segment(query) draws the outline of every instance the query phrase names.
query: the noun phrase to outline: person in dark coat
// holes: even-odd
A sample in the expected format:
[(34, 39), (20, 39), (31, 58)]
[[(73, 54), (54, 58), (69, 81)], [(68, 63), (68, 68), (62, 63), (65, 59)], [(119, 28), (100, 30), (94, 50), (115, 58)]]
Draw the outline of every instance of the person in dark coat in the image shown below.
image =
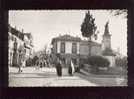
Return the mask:
[(57, 74), (59, 77), (62, 76), (62, 69), (61, 60), (58, 58), (56, 65), (56, 68)]

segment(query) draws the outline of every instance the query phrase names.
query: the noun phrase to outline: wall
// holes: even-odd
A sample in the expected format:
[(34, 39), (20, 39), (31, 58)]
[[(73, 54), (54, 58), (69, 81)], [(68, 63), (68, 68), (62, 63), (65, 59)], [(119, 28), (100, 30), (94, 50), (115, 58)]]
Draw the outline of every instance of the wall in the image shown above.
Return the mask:
[(80, 55), (89, 55), (89, 46), (84, 44), (80, 44)]
[[(65, 53), (68, 54), (72, 54), (72, 43), (74, 42), (69, 41), (65, 41)], [(57, 53), (60, 53), (61, 41), (57, 41)], [(80, 49), (79, 46), (80, 48), (80, 43), (79, 42), (75, 42), (77, 43), (77, 54), (79, 54)], [(53, 45), (55, 46), (55, 44)], [(55, 47), (54, 48), (55, 51)]]
[(9, 46), (8, 53), (8, 60), (9, 66), (11, 66), (13, 62), (13, 60), (16, 60), (19, 58), (17, 57), (15, 58), (17, 59), (13, 58), (14, 48), (14, 43), (16, 38), (17, 46), (17, 52), (19, 47), (19, 46), (24, 44), (24, 42), (19, 38), (15, 35), (11, 34), (13, 33), (8, 32), (9, 35), (7, 36), (11, 36), (9, 38), (8, 48)]
[(57, 41), (57, 53), (60, 53), (60, 41)]
[(70, 54), (72, 53), (72, 42), (68, 41), (66, 42), (65, 43), (65, 53)]
[(101, 46), (92, 46), (91, 51), (91, 55), (101, 55)]
[(77, 54), (80, 54), (80, 42), (77, 42)]
[(111, 48), (111, 39), (108, 37), (103, 37), (102, 44), (102, 50), (105, 50), (105, 48)]
[(9, 31), (8, 33), (9, 33), (8, 37), (9, 35), (8, 48), (8, 65), (12, 66), (10, 65), (12, 65), (13, 54), (13, 50), (14, 42), (12, 39), (12, 35)]
[(53, 45), (53, 52), (56, 53), (57, 53), (57, 42), (54, 42)]
[(109, 60), (110, 64), (109, 66), (111, 67), (115, 67), (115, 57), (113, 56), (105, 56), (105, 58), (107, 58)]

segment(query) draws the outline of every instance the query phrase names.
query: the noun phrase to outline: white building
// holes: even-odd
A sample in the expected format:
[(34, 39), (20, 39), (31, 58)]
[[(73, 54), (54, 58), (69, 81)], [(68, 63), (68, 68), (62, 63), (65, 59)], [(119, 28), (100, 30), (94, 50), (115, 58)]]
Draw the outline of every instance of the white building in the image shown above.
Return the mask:
[[(30, 53), (29, 50), (31, 51), (33, 46), (28, 43), (30, 41), (31, 43), (32, 39), (24, 39), (27, 38), (24, 34), (28, 34), (27, 33), (23, 33), (23, 31), (20, 31), (15, 28), (14, 28), (9, 25), (8, 28), (8, 45), (9, 49), (8, 52), (9, 50), (8, 54), (9, 60), (8, 58), (9, 62), (8, 60), (10, 66), (16, 66), (18, 62), (19, 50), (20, 47), (23, 46), (26, 54), (26, 56), (30, 56), (31, 55), (26, 53)], [(29, 48), (24, 45), (28, 45), (31, 47)]]
[(63, 61), (65, 65), (69, 65), (71, 63), (71, 59), (73, 61), (75, 65), (79, 64), (79, 60), (80, 48), (79, 50), (80, 46), (79, 48), (80, 44), (80, 40), (82, 40), (78, 37), (73, 37), (69, 35), (65, 35), (61, 36), (58, 37), (54, 38), (53, 37), (52, 43), (53, 47), (52, 48), (52, 53), (56, 55), (59, 55), (60, 57)]

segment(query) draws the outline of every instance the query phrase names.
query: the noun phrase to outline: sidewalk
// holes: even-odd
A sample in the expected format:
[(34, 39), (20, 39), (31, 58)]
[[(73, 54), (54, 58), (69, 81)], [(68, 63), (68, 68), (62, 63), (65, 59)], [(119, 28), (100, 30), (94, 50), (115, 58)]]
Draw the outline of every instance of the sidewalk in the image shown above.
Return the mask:
[(93, 83), (95, 83), (101, 86), (127, 86), (127, 79), (122, 76), (117, 75), (119, 76), (115, 75), (97, 75), (89, 73), (81, 69), (80, 72), (81, 75), (77, 75), (92, 82)]
[(99, 78), (97, 77), (104, 78), (112, 78), (121, 77), (125, 77), (121, 75), (107, 75), (97, 74), (93, 74), (86, 71), (82, 69), (80, 69), (80, 73), (88, 76), (96, 77)]
[[(37, 68), (33, 66), (31, 67), (25, 67), (23, 68), (23, 72), (21, 72), (21, 74), (24, 73), (34, 73), (32, 74), (36, 73), (34, 74), (39, 73), (46, 73), (44, 74), (49, 73), (47, 74), (51, 73), (55, 73), (56, 75), (56, 71), (55, 67), (49, 67)], [(18, 68), (16, 67), (9, 67), (9, 73), (18, 73)], [(68, 71), (67, 68), (63, 68), (62, 71), (63, 75), (68, 75)]]

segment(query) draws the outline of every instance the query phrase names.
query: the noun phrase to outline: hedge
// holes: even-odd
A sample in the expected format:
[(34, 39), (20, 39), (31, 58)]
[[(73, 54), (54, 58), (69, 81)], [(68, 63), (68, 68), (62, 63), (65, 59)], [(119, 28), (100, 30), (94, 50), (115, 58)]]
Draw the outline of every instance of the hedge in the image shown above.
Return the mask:
[(108, 67), (110, 63), (109, 60), (101, 56), (90, 56), (88, 59), (88, 63), (93, 66), (100, 67)]

